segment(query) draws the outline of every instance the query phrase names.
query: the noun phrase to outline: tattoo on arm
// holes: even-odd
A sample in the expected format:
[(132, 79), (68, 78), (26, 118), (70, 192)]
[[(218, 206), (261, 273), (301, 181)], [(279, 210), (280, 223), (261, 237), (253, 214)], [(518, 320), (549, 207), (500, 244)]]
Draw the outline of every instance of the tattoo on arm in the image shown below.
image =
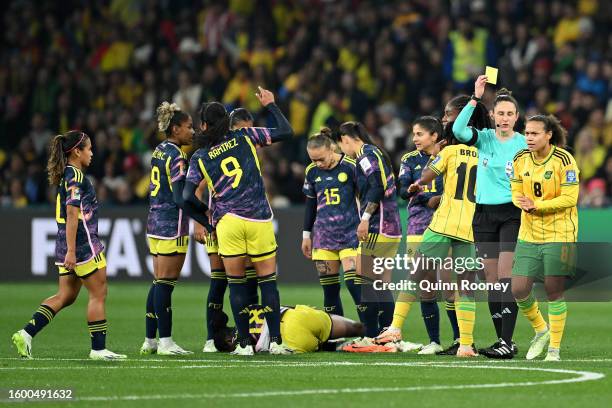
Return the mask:
[(376, 210), (378, 209), (379, 204), (377, 203), (368, 203), (366, 207), (365, 212), (371, 214), (369, 215), (373, 215)]

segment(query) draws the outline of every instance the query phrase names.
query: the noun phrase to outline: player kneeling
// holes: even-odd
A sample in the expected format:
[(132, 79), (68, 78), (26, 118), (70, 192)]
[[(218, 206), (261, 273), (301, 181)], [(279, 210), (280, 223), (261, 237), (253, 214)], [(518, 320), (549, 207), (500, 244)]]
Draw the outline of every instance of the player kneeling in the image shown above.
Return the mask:
[[(331, 340), (349, 337), (364, 336), (364, 326), (360, 323), (341, 316), (330, 314), (305, 305), (297, 305), (293, 307), (281, 307), (281, 321), (280, 328), (283, 341), (294, 353), (301, 353), (321, 351), (335, 351), (336, 345)], [(255, 352), (268, 352), (271, 339), (267, 324), (264, 318), (264, 308), (260, 305), (251, 305), (249, 309), (249, 331), (254, 343), (256, 343)], [(213, 336), (216, 348), (223, 352), (233, 352), (238, 344), (236, 337), (236, 328), (227, 326), (228, 318), (224, 312), (217, 315), (218, 320), (213, 323), (215, 332)]]
[(60, 310), (71, 305), (76, 299), (83, 284), (89, 292), (87, 315), (92, 347), (89, 357), (96, 360), (108, 360), (125, 359), (126, 355), (114, 353), (106, 349), (107, 322), (105, 315), (105, 303), (107, 291), (106, 272), (106, 261), (103, 253), (104, 247), (98, 237), (97, 201), (94, 188), (89, 180), (85, 178), (82, 169), (89, 166), (93, 155), (90, 138), (84, 133), (79, 131), (70, 131), (65, 134), (56, 136), (52, 142), (48, 163), (49, 183), (58, 186), (56, 206), (56, 219), (58, 227), (55, 260), (59, 270), (59, 288), (56, 294), (44, 300), (25, 327), (13, 335), (12, 339), (20, 356), (28, 359), (32, 358), (31, 349), (32, 338), (46, 326)]

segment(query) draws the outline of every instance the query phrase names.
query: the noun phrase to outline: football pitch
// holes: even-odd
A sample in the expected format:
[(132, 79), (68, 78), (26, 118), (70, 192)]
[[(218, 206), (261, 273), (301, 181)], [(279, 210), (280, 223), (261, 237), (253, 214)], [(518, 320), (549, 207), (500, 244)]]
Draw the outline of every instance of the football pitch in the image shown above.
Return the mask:
[[(192, 283), (179, 283), (173, 295), (173, 338), (184, 348), (195, 351), (195, 355), (183, 357), (140, 356), (138, 352), (144, 337), (144, 303), (149, 284), (110, 282), (106, 310), (109, 323), (108, 349), (127, 354), (130, 360), (111, 362), (91, 361), (87, 359), (90, 344), (85, 315), (87, 296), (84, 289), (76, 303), (60, 313), (49, 326), (33, 340), (33, 360), (23, 361), (18, 359), (10, 341), (11, 334), (23, 326), (42, 299), (54, 293), (56, 285), (52, 283), (2, 284), (0, 288), (1, 308), (0, 375), (1, 403), (8, 403), (8, 389), (71, 389), (73, 398), (70, 402), (47, 401), (42, 406), (119, 406), (152, 407), (174, 405), (201, 406), (300, 407), (365, 406), (394, 407), (468, 404), (475, 406), (529, 407), (534, 406), (608, 406), (612, 398), (612, 354), (610, 350), (612, 303), (568, 303), (568, 321), (562, 345), (562, 362), (525, 361), (524, 357), (533, 332), (523, 316), (519, 316), (515, 338), (520, 351), (514, 360), (494, 361), (481, 357), (462, 361), (455, 357), (419, 356), (414, 353), (355, 354), (351, 353), (319, 353), (285, 356), (256, 355), (251, 358), (201, 352), (205, 337), (204, 315), (207, 285)], [(321, 306), (322, 298), (321, 289), (316, 286), (281, 285), (281, 303)], [(477, 305), (476, 346), (489, 346), (495, 339), (486, 302)], [(414, 306), (404, 328), (404, 339), (424, 343), (427, 339), (418, 304)], [(451, 333), (442, 302), (440, 303), (442, 340), (445, 346), (450, 343)], [(343, 289), (344, 307), (348, 317), (357, 318), (348, 293)]]

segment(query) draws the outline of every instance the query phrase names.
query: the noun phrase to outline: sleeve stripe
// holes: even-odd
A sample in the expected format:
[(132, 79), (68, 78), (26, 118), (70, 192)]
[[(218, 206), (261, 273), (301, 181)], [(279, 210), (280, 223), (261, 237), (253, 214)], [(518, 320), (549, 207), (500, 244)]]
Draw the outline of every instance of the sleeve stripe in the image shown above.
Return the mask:
[(513, 161), (517, 160), (520, 157), (527, 153), (529, 153), (529, 151), (528, 149), (525, 149), (521, 150), (514, 156)]
[(564, 186), (568, 186), (579, 185), (579, 183), (577, 182), (574, 182), (570, 183), (562, 183), (559, 185)]
[(511, 177), (510, 181), (512, 182), (519, 183), (523, 183), (523, 181), (519, 179), (512, 179)]
[(442, 173), (432, 165), (431, 164), (427, 167), (430, 169), (437, 175), (439, 175)]
[(563, 166), (567, 166), (571, 163), (567, 155), (562, 152), (560, 152), (557, 150), (556, 149), (553, 153), (553, 155), (562, 161)]

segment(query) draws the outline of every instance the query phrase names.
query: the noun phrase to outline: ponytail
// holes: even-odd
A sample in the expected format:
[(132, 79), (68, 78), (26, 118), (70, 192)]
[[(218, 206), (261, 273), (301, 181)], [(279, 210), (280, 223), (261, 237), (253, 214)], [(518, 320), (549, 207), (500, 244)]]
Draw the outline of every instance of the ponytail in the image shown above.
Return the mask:
[(526, 123), (535, 121), (543, 123), (545, 132), (552, 132), (552, 136), (550, 140), (550, 144), (562, 148), (566, 146), (567, 135), (567, 131), (563, 127), (558, 119), (553, 115), (536, 115), (528, 118)]
[(55, 136), (50, 144), (48, 161), (47, 165), (48, 179), (50, 185), (58, 185), (62, 179), (65, 168), (68, 162), (69, 155), (73, 150), (77, 148), (81, 149), (85, 147), (85, 143), (89, 137), (84, 132), (74, 130), (69, 131), (69, 132)]
[(195, 141), (196, 148), (206, 148), (217, 145), (223, 140), (230, 130), (230, 121), (228, 113), (223, 104), (216, 102), (206, 102), (208, 103), (203, 103), (200, 109), (200, 118), (202, 123), (207, 125), (207, 129), (196, 136)]
[(166, 137), (172, 136), (172, 130), (174, 126), (180, 126), (183, 122), (189, 118), (188, 114), (182, 111), (178, 105), (174, 103), (170, 104), (171, 103), (165, 101), (156, 109), (158, 125), (158, 130), (165, 133)]
[(365, 127), (362, 123), (354, 121), (350, 121), (344, 123), (340, 125), (339, 129), (339, 133), (336, 138), (340, 138), (343, 134), (356, 140), (359, 139), (365, 144), (375, 145), (382, 153), (385, 161), (391, 172), (393, 172), (393, 168), (392, 163), (390, 157), (386, 151), (382, 148), (376, 145), (372, 140)]

